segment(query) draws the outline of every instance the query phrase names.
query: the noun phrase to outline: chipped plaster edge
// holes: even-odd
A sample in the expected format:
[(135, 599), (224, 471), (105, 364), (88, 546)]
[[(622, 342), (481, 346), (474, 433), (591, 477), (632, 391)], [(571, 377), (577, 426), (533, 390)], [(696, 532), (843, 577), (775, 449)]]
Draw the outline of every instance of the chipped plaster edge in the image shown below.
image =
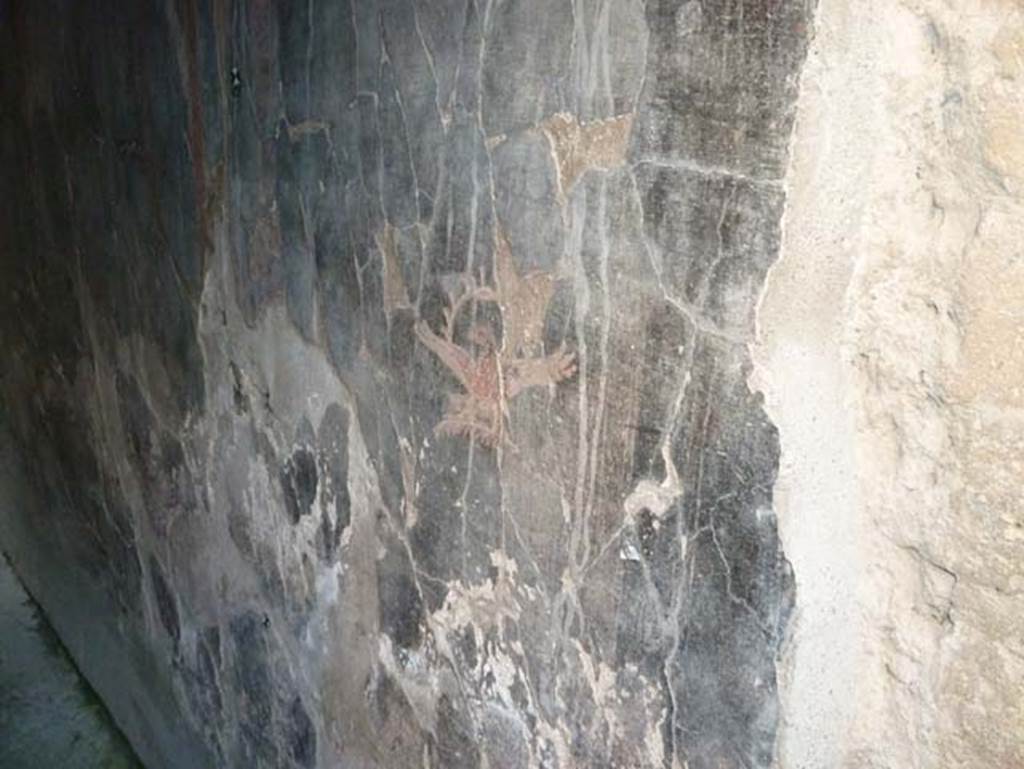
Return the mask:
[(858, 514), (862, 507), (856, 477), (856, 422), (850, 402), (849, 372), (844, 358), (845, 298), (854, 267), (856, 222), (868, 194), (862, 184), (875, 160), (871, 111), (882, 107), (872, 87), (876, 76), (869, 51), (857, 46), (864, 16), (843, 9), (837, 0), (820, 0), (815, 12), (813, 37), (802, 72), (784, 187), (786, 194), (779, 259), (769, 270), (755, 313), (756, 332), (751, 387), (765, 394), (765, 409), (780, 433), (780, 468), (773, 495), (784, 552), (793, 567), (796, 583), (795, 609), (779, 665), (780, 711), (776, 764), (781, 769), (812, 769), (843, 764), (849, 745), (849, 731), (864, 703), (859, 702), (858, 666), (867, 648), (863, 590), (870, 534)]

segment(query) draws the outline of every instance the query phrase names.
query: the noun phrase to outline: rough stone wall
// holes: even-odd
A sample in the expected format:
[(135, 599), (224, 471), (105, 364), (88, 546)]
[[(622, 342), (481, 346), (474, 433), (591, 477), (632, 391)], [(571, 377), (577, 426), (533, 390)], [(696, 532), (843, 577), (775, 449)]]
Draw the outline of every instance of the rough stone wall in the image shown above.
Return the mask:
[(771, 273), (760, 311), (756, 385), (766, 391), (767, 411), (780, 429), (782, 460), (776, 498), (784, 547), (794, 566), (798, 599), (783, 675), (779, 765), (786, 767), (1024, 767), (1024, 520), (1022, 514), (1024, 327), (1024, 266), (1020, 253), (1024, 172), (1024, 11), (1014, 2), (915, 0), (852, 2), (822, 0), (805, 71), (789, 175), (782, 257)]
[(776, 662), (793, 599), (793, 576), (779, 542), (773, 505), (779, 439), (748, 379), (756, 302), (779, 249), (787, 153), (812, 12), (806, 0), (406, 0), (27, 2), (0, 3), (2, 194), (0, 266), (3, 424), (20, 479), (0, 517), (0, 542), (143, 758), (153, 767), (653, 767), (707, 769), (772, 765), (778, 721)]

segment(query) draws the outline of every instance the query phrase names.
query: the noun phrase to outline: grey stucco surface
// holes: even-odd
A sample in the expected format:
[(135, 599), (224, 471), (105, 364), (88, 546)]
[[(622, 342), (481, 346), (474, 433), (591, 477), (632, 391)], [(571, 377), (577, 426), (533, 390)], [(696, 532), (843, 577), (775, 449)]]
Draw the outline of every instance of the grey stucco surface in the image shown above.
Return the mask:
[(2, 5), (0, 149), (3, 158), (0, 268), (3, 413), (25, 502), (0, 519), (0, 541), (144, 760), (157, 767), (770, 767), (778, 719), (775, 664), (793, 597), (793, 578), (777, 537), (771, 494), (779, 463), (777, 434), (747, 382), (755, 303), (778, 250), (782, 176), (811, 8), (799, 0), (580, 0), (277, 2), (185, 0)]

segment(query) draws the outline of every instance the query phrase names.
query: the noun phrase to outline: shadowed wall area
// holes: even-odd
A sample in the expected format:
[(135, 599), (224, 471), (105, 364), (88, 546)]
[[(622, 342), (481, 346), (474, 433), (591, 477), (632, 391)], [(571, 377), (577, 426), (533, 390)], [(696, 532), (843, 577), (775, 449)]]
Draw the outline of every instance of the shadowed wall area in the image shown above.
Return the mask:
[(780, 247), (787, 155), (813, 8), (810, 0), (309, 0), (115, 0), (103, 3), (3, 0), (0, 4), (0, 345), (0, 420), (9, 453), (0, 545), (145, 763), (153, 767), (603, 768), (720, 769), (772, 766), (780, 718), (776, 666), (794, 599), (794, 577), (779, 540), (772, 494), (780, 459), (776, 430), (748, 383), (756, 304)]

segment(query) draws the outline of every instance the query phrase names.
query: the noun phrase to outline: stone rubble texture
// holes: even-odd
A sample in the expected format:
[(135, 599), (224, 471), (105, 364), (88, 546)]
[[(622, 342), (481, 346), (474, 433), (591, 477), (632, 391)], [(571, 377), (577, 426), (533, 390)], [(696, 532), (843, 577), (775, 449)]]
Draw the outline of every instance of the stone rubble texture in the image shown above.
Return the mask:
[(0, 7), (1, 179), (0, 250), (0, 403), (12, 503), (0, 510), (0, 543), (144, 762), (153, 767), (427, 767), (434, 769), (1024, 767), (1020, 504), (1021, 298), (1017, 248), (1024, 15), (1010, 2), (919, 0), (457, 0), (147, 0), (96, 4), (11, 0)]

